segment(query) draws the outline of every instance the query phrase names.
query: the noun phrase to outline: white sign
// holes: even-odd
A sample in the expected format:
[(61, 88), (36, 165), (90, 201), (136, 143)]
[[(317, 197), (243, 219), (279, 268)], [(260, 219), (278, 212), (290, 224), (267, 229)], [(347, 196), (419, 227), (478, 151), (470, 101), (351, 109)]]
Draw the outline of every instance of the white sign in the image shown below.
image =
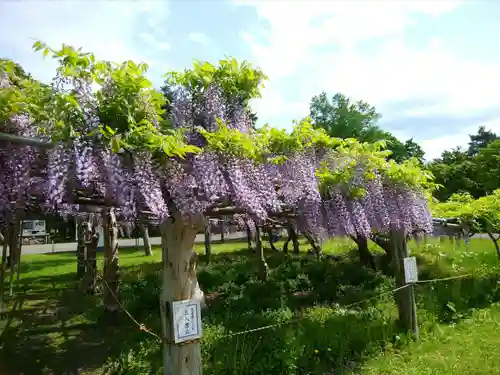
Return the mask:
[(176, 301), (172, 302), (173, 320), (174, 342), (177, 343), (201, 338), (202, 333), (201, 314), (201, 310), (200, 301), (190, 300), (185, 300), (181, 301)]
[(417, 268), (416, 257), (407, 257), (409, 258), (404, 258), (404, 263), (405, 279), (406, 283), (410, 283), (417, 282), (418, 280), (418, 273)]

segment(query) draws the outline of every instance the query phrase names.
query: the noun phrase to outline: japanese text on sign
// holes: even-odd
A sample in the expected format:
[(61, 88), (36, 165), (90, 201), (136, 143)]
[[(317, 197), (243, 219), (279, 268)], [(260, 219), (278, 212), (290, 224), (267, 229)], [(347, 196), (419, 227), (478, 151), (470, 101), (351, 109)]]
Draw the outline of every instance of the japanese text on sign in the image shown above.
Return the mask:
[(406, 283), (413, 283), (418, 281), (418, 275), (416, 259), (415, 257), (407, 257), (409, 258), (404, 258), (404, 262), (405, 280)]
[(201, 315), (200, 313), (201, 309), (199, 301), (189, 300), (183, 301), (175, 301), (172, 303), (174, 331), (174, 341), (177, 343), (200, 338), (201, 336)]

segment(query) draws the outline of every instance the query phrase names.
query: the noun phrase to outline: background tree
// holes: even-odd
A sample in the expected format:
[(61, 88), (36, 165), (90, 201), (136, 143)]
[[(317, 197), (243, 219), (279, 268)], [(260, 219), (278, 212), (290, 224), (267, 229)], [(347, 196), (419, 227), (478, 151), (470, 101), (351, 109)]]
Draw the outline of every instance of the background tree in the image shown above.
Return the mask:
[(485, 148), (492, 142), (499, 139), (497, 135), (490, 130), (486, 130), (484, 126), (480, 126), (476, 134), (469, 135), (470, 139), (468, 152), (470, 156), (475, 156), (479, 152), (481, 148)]
[(449, 151), (444, 151), (441, 157), (429, 163), (428, 167), (435, 177), (436, 183), (442, 187), (434, 192), (436, 198), (442, 201), (446, 200), (454, 194), (467, 192), (476, 197), (484, 196), (484, 191), (478, 179), (477, 169), (477, 165), (468, 152), (459, 147)]
[(329, 135), (333, 137), (348, 138), (354, 138), (362, 142), (366, 142), (373, 143), (380, 140), (387, 140), (387, 148), (393, 153), (389, 158), (399, 162), (414, 157), (423, 162), (424, 151), (417, 143), (410, 139), (403, 143), (392, 134), (380, 128), (377, 123), (381, 116), (376, 110), (376, 108), (368, 103), (363, 101), (352, 102), (350, 98), (341, 93), (335, 94), (330, 101), (325, 91), (312, 98), (310, 104), (310, 116), (315, 126), (326, 130)]
[(482, 188), (485, 193), (489, 194), (500, 187), (500, 140), (494, 140), (485, 147), (480, 149), (475, 158), (478, 179), (482, 185)]
[(498, 162), (500, 155), (500, 142), (497, 135), (483, 127), (479, 127), (477, 133), (469, 135), (470, 139), (469, 146), (467, 150), (457, 147), (451, 150), (444, 151), (440, 157), (428, 163), (428, 167), (434, 175), (436, 183), (443, 185), (440, 189), (434, 193), (436, 198), (443, 201), (449, 199), (453, 194), (466, 192), (477, 198), (483, 196), (492, 192), (500, 187), (500, 172), (498, 169)]

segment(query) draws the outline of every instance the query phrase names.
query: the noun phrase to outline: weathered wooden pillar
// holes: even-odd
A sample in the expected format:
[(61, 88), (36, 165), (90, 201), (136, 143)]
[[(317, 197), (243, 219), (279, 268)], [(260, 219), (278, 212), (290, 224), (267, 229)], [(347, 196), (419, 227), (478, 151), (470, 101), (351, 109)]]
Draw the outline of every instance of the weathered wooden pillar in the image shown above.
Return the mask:
[(105, 283), (104, 288), (104, 308), (106, 312), (113, 313), (117, 312), (119, 309), (118, 297), (119, 299), (119, 254), (118, 231), (118, 224), (114, 209), (110, 208), (105, 210), (103, 213), (103, 224), (104, 246), (104, 257), (103, 278)]
[(3, 312), (4, 291), (5, 289), (5, 280), (7, 268), (7, 253), (10, 240), (10, 236), (9, 229), (7, 229), (4, 236), (2, 238), (2, 255), (1, 259), (0, 278), (0, 314), (4, 313)]
[(205, 225), (204, 237), (205, 253), (207, 261), (207, 263), (210, 263), (211, 259), (212, 252), (211, 245), (211, 225), (210, 220), (207, 220), (206, 227)]
[[(395, 298), (398, 310), (399, 317), (399, 321), (403, 328), (411, 332), (418, 338), (419, 334), (417, 318), (415, 297), (413, 285), (407, 287), (397, 291), (395, 294)], [(408, 250), (405, 232), (401, 231), (392, 230), (390, 239), (393, 250), (393, 265), (395, 278), (396, 288), (400, 288), (406, 285), (405, 278), (404, 263), (404, 259), (408, 257)]]
[(10, 290), (9, 294), (11, 297), (13, 293), (14, 275), (16, 272), (18, 281), (19, 279), (19, 272), (21, 252), (21, 220), (15, 219), (10, 226), (9, 246), (10, 266), (10, 277), (9, 275)]
[(148, 226), (146, 225), (141, 225), (141, 229), (142, 233), (145, 256), (151, 256), (153, 255), (152, 248), (150, 243), (150, 239), (149, 235)]
[(225, 241), (225, 221), (222, 219), (220, 219), (220, 223), (221, 237), (221, 243), (224, 243)]
[(262, 243), (261, 230), (260, 226), (256, 226), (255, 236), (256, 248), (256, 252), (259, 258), (259, 271), (258, 276), (259, 274), (259, 279), (263, 281), (267, 281), (269, 276), (269, 268), (265, 259)]
[(77, 278), (81, 280), (84, 278), (86, 268), (85, 265), (85, 249), (86, 245), (85, 240), (84, 225), (83, 221), (81, 217), (77, 217), (75, 218), (77, 225), (76, 224), (77, 234), (77, 247), (76, 251), (77, 263)]
[(247, 224), (245, 224), (246, 229), (247, 239), (248, 250), (250, 251), (254, 251), (253, 247), (252, 246), (252, 233), (249, 225)]
[(97, 249), (99, 238), (99, 233), (97, 229), (97, 223), (93, 218), (91, 221), (84, 224), (85, 245), (85, 258), (84, 256), (85, 264), (84, 289), (86, 293), (93, 295), (95, 292), (97, 281)]

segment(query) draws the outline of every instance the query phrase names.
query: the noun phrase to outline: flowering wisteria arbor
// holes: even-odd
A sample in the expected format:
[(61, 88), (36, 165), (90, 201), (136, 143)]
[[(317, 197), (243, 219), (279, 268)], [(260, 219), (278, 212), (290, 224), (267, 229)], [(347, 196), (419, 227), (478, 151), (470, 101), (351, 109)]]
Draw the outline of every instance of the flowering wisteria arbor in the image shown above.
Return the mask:
[[(266, 127), (253, 131), (248, 104), (249, 100), (258, 96), (265, 75), (245, 62), (240, 64), (233, 59), (220, 61), (217, 66), (204, 62), (195, 62), (192, 69), (168, 74), (173, 96), (168, 116), (163, 116), (164, 99), (145, 76), (147, 66), (129, 61), (117, 64), (95, 60), (94, 56), (64, 45), (61, 50), (53, 50), (38, 41), (34, 47), (60, 61), (53, 86), (47, 87), (26, 79), (18, 87), (8, 83), (8, 68), (2, 72), (2, 86), (9, 88), (0, 96), (1, 103), (11, 103), (0, 112), (0, 131), (19, 135), (38, 136), (51, 142), (52, 148), (46, 152), (29, 146), (0, 149), (0, 215), (10, 223), (15, 212), (29, 210), (32, 196), (51, 209), (76, 213), (84, 209), (85, 197), (103, 206), (110, 240), (117, 237), (115, 211), (125, 218), (136, 220), (145, 211), (161, 223), (163, 266), (163, 288), (161, 297), (165, 374), (197, 374), (201, 372), (201, 355), (198, 341), (176, 346), (173, 342), (171, 303), (179, 300), (204, 299), (196, 278), (196, 254), (193, 250), (196, 234), (206, 226), (206, 217), (237, 213), (243, 224), (249, 227), (260, 226), (272, 217), (285, 216), (294, 220), (301, 231), (309, 233), (319, 239), (339, 235), (367, 238), (373, 233), (432, 231), (425, 193), (430, 178), (413, 161), (400, 165), (386, 160), (381, 144), (367, 145), (355, 141), (330, 138), (321, 130), (314, 129), (307, 119), (297, 122), (290, 132)], [(116, 261), (116, 246), (112, 249), (106, 262)]]

